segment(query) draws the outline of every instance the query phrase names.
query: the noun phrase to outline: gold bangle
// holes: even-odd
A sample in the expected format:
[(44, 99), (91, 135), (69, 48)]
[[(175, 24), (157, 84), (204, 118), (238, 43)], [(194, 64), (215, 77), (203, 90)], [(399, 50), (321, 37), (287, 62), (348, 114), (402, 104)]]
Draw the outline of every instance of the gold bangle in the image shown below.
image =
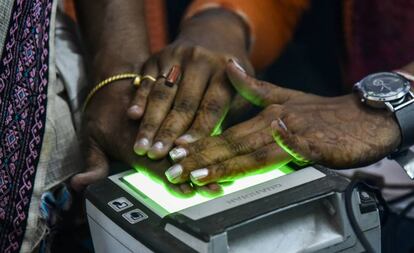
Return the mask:
[[(121, 80), (124, 79), (134, 79), (133, 83), (136, 86), (140, 84), (141, 79), (140, 75), (132, 73), (122, 73), (124, 74), (120, 74), (112, 76), (102, 81), (95, 86), (89, 93), (85, 100), (82, 110), (83, 113), (91, 99), (95, 94), (98, 90), (111, 83), (115, 81)], [(135, 81), (135, 79), (138, 79), (138, 81)]]

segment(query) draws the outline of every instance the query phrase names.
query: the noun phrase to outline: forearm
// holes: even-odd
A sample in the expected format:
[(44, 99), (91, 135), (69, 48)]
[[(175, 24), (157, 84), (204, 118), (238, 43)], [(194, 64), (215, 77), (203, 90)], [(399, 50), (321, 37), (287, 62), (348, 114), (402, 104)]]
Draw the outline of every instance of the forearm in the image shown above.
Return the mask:
[(138, 72), (142, 64), (147, 58), (149, 54), (147, 33), (145, 23), (144, 0), (95, 0), (91, 1), (77, 0), (76, 3), (77, 14), (81, 29), (83, 40), (87, 50), (92, 82), (95, 83), (104, 79), (109, 76), (125, 72)]
[(248, 54), (247, 50), (248, 48), (248, 30), (243, 20), (237, 15), (223, 9), (212, 9), (194, 16), (184, 21), (180, 32), (176, 40), (177, 41), (189, 42), (209, 49), (215, 51), (233, 55), (237, 57), (246, 57)]

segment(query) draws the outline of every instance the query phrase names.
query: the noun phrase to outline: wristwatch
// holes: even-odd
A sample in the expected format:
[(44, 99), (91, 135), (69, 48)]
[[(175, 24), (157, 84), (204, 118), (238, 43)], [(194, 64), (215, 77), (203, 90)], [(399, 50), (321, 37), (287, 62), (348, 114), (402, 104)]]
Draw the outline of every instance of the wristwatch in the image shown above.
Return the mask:
[(414, 153), (409, 149), (414, 143), (414, 94), (411, 90), (411, 81), (414, 81), (414, 77), (402, 72), (396, 72), (381, 72), (372, 74), (367, 76), (354, 85), (354, 91), (358, 92), (362, 103), (373, 108), (386, 109), (393, 113), (401, 131), (401, 145), (388, 157), (395, 160), (405, 169), (405, 170), (412, 180), (414, 177)]

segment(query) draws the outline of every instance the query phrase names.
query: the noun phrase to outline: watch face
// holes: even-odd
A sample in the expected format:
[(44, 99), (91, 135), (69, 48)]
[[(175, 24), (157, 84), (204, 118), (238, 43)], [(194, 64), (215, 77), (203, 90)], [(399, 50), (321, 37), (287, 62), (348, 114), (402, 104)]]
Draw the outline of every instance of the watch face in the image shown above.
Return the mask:
[(410, 88), (410, 84), (408, 80), (399, 75), (395, 73), (387, 72), (382, 72), (378, 73), (372, 74), (363, 79), (360, 83), (360, 88), (363, 93), (364, 97), (370, 100), (383, 101), (390, 101), (402, 98), (408, 93)]

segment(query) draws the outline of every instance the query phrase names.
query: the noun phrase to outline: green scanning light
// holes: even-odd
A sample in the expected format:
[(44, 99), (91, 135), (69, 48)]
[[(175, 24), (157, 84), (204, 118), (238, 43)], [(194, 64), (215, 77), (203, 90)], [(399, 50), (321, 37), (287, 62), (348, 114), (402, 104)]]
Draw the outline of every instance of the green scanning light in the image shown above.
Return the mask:
[(168, 188), (168, 187), (159, 177), (146, 173), (147, 169), (143, 168), (138, 168), (138, 171), (123, 177), (123, 180), (129, 188), (141, 196), (146, 205), (158, 214), (162, 216), (182, 210), (231, 193), (274, 179), (295, 171), (289, 167), (278, 164), (273, 166), (269, 166), (265, 169), (259, 170), (262, 172), (242, 177), (229, 184), (222, 185), (223, 189), (222, 194), (218, 195), (207, 195), (197, 192), (190, 197), (185, 198), (172, 193)]

